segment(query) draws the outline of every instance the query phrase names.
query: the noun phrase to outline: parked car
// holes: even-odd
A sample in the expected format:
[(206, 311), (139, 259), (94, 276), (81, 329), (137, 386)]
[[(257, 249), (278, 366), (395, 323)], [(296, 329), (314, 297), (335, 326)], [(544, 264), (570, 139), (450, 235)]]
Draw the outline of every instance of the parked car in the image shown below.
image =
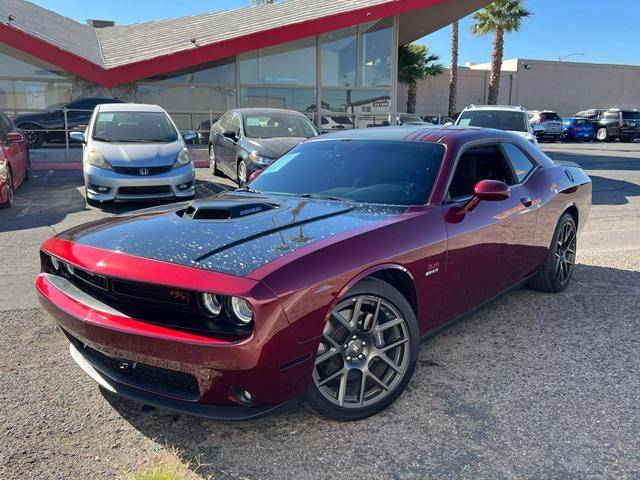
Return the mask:
[(543, 139), (554, 141), (558, 141), (562, 139), (563, 135), (563, 131), (562, 118), (555, 112), (547, 110), (541, 111), (532, 111), (528, 112), (529, 116), (529, 121), (532, 126), (540, 125), (545, 128), (535, 133), (538, 140)]
[(397, 125), (419, 125), (423, 126), (430, 125), (432, 124), (421, 117), (415, 114), (410, 114), (406, 113), (397, 115), (396, 121)]
[(0, 208), (7, 208), (12, 206), (15, 196), (15, 190), (21, 185), (24, 180), (28, 180), (31, 176), (31, 167), (27, 142), (24, 136), (15, 126), (5, 113), (0, 112)]
[(423, 121), (436, 125), (444, 125), (448, 123), (455, 124), (455, 119), (445, 115), (436, 114), (434, 115), (427, 115), (422, 117)]
[(596, 109), (592, 109), (577, 113), (574, 117), (588, 119), (592, 124), (595, 130), (595, 139), (600, 142), (611, 141), (618, 139), (623, 142), (631, 142), (640, 137), (640, 112), (637, 110), (615, 108), (606, 110)]
[(579, 233), (588, 219), (592, 188), (590, 179), (576, 163), (557, 164), (520, 136), (495, 130), (433, 127), (393, 127), (336, 132), (306, 141), (273, 163), (247, 186), (205, 200), (94, 222), (71, 230), (43, 243), (41, 253), (42, 272), (35, 283), (44, 307), (52, 314), (71, 344), (71, 354), (80, 367), (105, 388), (120, 395), (181, 412), (230, 420), (248, 419), (271, 413), (305, 395), (311, 406), (323, 415), (343, 421), (369, 417), (394, 402), (412, 377), (418, 357), (420, 339), (436, 333), (499, 294), (524, 283), (544, 292), (565, 290), (572, 276)]
[(254, 172), (264, 169), (282, 155), (302, 142), (319, 134), (314, 124), (304, 115), (296, 111), (275, 109), (245, 108), (231, 110), (225, 113), (212, 127), (209, 140), (210, 169), (214, 175), (222, 173), (237, 181), (238, 185), (244, 185)]
[(134, 104), (103, 104), (96, 107), (85, 133), (71, 132), (70, 137), (83, 143), (83, 169), (87, 203), (93, 204), (110, 201), (134, 201), (179, 198), (184, 199), (193, 198), (195, 193), (195, 169), (185, 141), (196, 139), (195, 132), (185, 132), (182, 137), (166, 111), (156, 105)]
[(121, 100), (105, 98), (86, 98), (56, 105), (48, 111), (21, 115), (14, 118), (14, 124), (23, 131), (27, 139), (30, 148), (37, 148), (46, 142), (65, 141), (66, 134), (65, 129), (64, 109), (67, 108), (67, 126), (69, 130), (83, 130), (88, 123), (96, 106), (100, 104), (117, 103), (125, 103)]
[(544, 127), (540, 126), (533, 127), (529, 122), (525, 109), (519, 106), (479, 106), (471, 105), (463, 110), (459, 116), (455, 124), (459, 126), (465, 126), (497, 129), (514, 133), (522, 137), (531, 143), (537, 146), (537, 140), (535, 134), (542, 131)]
[(571, 141), (591, 141), (594, 137), (594, 128), (591, 122), (583, 118), (572, 117), (563, 121), (563, 125), (564, 139)]

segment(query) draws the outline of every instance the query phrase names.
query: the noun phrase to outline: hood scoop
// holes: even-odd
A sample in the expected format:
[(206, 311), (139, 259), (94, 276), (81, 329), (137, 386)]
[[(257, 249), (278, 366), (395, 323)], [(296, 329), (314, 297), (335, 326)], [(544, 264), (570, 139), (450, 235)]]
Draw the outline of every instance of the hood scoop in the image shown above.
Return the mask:
[(176, 213), (184, 219), (191, 220), (228, 220), (244, 218), (269, 211), (279, 208), (279, 205), (266, 202), (228, 201), (217, 201), (213, 202), (194, 202), (185, 209), (180, 210)]

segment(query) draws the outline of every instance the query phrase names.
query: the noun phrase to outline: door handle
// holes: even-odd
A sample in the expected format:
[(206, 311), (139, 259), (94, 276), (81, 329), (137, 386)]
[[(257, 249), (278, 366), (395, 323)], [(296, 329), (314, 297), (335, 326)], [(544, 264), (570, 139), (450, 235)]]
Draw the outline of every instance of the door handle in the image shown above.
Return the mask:
[(530, 197), (524, 197), (519, 201), (526, 207), (531, 207), (533, 203)]

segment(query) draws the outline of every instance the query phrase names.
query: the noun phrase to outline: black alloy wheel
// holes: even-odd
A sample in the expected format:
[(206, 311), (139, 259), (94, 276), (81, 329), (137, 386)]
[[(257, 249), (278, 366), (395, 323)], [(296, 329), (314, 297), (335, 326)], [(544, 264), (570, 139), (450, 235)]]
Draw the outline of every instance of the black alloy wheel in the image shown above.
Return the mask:
[(40, 131), (41, 130), (39, 126), (34, 124), (24, 124), (19, 127), (22, 130), (27, 142), (29, 148), (39, 148), (44, 142), (44, 132)]
[(325, 325), (322, 338), (320, 342), (310, 385), (307, 392), (307, 398), (312, 407), (321, 414), (336, 420), (355, 420), (368, 417), (387, 407), (402, 393), (414, 371), (418, 354), (418, 327), (413, 311), (403, 295), (390, 285), (378, 279), (370, 278), (359, 283), (333, 308)]
[(531, 279), (530, 286), (537, 290), (548, 292), (562, 292), (568, 285), (573, 273), (575, 264), (577, 248), (577, 226), (572, 214), (564, 213), (557, 225), (546, 259), (538, 273)]
[(240, 187), (244, 186), (247, 182), (248, 176), (248, 171), (247, 166), (244, 160), (239, 160), (237, 166), (237, 183), (239, 187)]

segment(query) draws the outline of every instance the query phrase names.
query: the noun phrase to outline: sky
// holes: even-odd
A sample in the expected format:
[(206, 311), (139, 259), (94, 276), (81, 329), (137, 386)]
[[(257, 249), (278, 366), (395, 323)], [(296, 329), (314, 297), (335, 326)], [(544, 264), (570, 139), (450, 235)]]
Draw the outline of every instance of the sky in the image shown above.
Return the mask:
[[(555, 60), (570, 54), (580, 53), (565, 59), (571, 61), (640, 65), (640, 46), (638, 42), (637, 21), (640, 17), (640, 0), (525, 0), (525, 4), (535, 14), (526, 20), (520, 32), (506, 36), (505, 59), (514, 57), (534, 59)], [(79, 21), (89, 18), (115, 20), (119, 25), (243, 7), (249, 5), (251, 0), (180, 0), (176, 1), (156, 0), (92, 0), (32, 0), (37, 4)], [(492, 37), (473, 38), (468, 34), (472, 21), (468, 16), (460, 22), (460, 65), (470, 62), (481, 63), (490, 61)], [(429, 44), (432, 51), (441, 57), (441, 62), (448, 66), (450, 62), (450, 28), (447, 27), (424, 38), (420, 42)]]

